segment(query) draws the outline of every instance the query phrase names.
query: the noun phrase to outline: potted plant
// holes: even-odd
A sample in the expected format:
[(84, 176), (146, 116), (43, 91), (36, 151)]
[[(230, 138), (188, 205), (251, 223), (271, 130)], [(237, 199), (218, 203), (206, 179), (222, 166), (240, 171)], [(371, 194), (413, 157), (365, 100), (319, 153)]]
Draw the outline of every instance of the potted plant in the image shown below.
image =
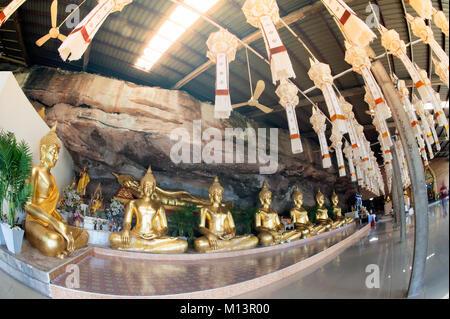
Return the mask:
[(190, 206), (186, 206), (182, 207), (180, 211), (170, 214), (168, 222), (171, 232), (171, 236), (179, 237), (184, 239), (192, 244), (195, 238), (193, 233), (198, 226), (199, 222), (199, 216), (194, 214), (199, 209), (194, 205)]
[(3, 218), (1, 226), (3, 234), (8, 250), (15, 254), (19, 254), (21, 250), (24, 232), (21, 226), (17, 224), (16, 215), (16, 210), (23, 209), (24, 205), (30, 197), (32, 192), (32, 188), (28, 181), (31, 175), (32, 162), (32, 158), (29, 146), (27, 145), (25, 141), (17, 142), (15, 135), (11, 132), (0, 131), (0, 197), (6, 205), (2, 205), (2, 212)]

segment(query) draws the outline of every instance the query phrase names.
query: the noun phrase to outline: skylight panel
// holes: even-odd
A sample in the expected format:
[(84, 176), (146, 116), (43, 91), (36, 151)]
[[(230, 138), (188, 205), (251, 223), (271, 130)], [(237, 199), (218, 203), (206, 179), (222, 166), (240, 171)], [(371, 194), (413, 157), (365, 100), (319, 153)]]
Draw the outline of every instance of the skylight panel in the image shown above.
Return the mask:
[[(197, 13), (179, 4), (175, 9), (161, 26), (150, 41), (144, 51), (144, 53), (137, 61), (135, 65), (137, 67), (149, 71), (151, 68), (182, 34), (197, 21), (200, 17)], [(203, 13), (205, 13), (216, 4), (220, 0), (184, 0), (185, 3)]]

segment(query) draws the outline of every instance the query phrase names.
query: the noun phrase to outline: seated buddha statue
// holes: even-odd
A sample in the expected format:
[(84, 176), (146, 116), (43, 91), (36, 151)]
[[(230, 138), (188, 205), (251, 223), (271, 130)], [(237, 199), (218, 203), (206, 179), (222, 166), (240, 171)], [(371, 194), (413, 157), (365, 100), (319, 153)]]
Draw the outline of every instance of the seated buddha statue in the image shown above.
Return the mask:
[(203, 207), (200, 211), (200, 219), (199, 230), (204, 236), (196, 239), (194, 243), (195, 249), (200, 252), (210, 252), (238, 250), (254, 248), (258, 243), (258, 238), (253, 235), (248, 235), (236, 236), (236, 230), (233, 218), (229, 208), (222, 203), (223, 194), (224, 190), (220, 184), (216, 175), (213, 183), (210, 187), (208, 191), (211, 202), (209, 206)]
[(334, 190), (331, 199), (333, 206), (333, 210), (336, 226), (336, 227), (340, 227), (346, 224), (352, 223), (355, 220), (352, 218), (347, 218), (342, 215), (342, 209), (338, 206), (339, 200), (339, 199), (337, 195)]
[(316, 224), (325, 227), (327, 231), (333, 228), (334, 228), (334, 222), (328, 215), (328, 211), (326, 207), (324, 207), (324, 196), (319, 189), (317, 194), (316, 195), (316, 201), (318, 205), (316, 216)]
[[(159, 201), (154, 199), (153, 194), (155, 192), (156, 182), (149, 167), (145, 175), (140, 182), (140, 187), (142, 190), (142, 198), (129, 201), (126, 206), (124, 215), (123, 230), (118, 233), (112, 233), (110, 236), (110, 243), (112, 248), (123, 250), (148, 252), (157, 253), (182, 253), (186, 251), (188, 245), (187, 241), (174, 237), (166, 236), (168, 229), (168, 224), (164, 208)], [(133, 216), (136, 216), (136, 224), (132, 230), (131, 227)]]
[(272, 200), (272, 193), (267, 187), (266, 181), (264, 182), (262, 190), (259, 194), (259, 198), (262, 206), (255, 215), (255, 228), (258, 233), (259, 242), (262, 246), (266, 246), (288, 242), (300, 239), (303, 234), (295, 230), (285, 231), (281, 225), (278, 213), (270, 207)]
[(90, 209), (91, 214), (95, 214), (101, 207), (103, 204), (103, 197), (101, 188), (101, 184), (99, 183), (93, 195), (89, 207), (90, 205), (89, 211)]
[(293, 223), (297, 231), (302, 233), (304, 239), (310, 236), (318, 234), (326, 230), (326, 227), (312, 224), (309, 219), (307, 211), (302, 207), (303, 201), (303, 195), (296, 185), (296, 190), (292, 193), (292, 198), (295, 204), (295, 207), (291, 209), (290, 214)]
[(87, 245), (89, 238), (89, 234), (83, 229), (71, 226), (66, 223), (56, 209), (59, 196), (59, 190), (51, 170), (56, 165), (61, 146), (56, 135), (56, 123), (47, 135), (40, 140), (40, 165), (32, 167), (31, 177), (30, 181), (33, 188), (33, 192), (30, 201), (24, 206), (27, 213), (25, 227), (26, 237), (30, 244), (37, 249), (43, 254), (50, 257), (64, 258), (74, 251)]

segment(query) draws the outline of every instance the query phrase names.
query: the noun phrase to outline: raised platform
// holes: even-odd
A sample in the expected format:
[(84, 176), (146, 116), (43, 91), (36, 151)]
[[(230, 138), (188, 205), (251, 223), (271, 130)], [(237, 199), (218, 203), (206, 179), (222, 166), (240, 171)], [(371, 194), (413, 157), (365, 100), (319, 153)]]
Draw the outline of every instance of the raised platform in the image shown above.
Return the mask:
[[(202, 254), (195, 253), (175, 254), (153, 254), (118, 251), (102, 246), (89, 246), (76, 252), (65, 260), (43, 256), (25, 241), (21, 255), (11, 255), (3, 245), (0, 249), (0, 267), (14, 278), (50, 297), (57, 298), (227, 298), (257, 289), (291, 275), (339, 252), (349, 246), (355, 240), (368, 232), (369, 226), (361, 228), (353, 224), (342, 228), (310, 238), (284, 244), (239, 251)], [(78, 265), (80, 289), (71, 289), (66, 287), (67, 276), (73, 274), (66, 272), (67, 266), (73, 264)]]

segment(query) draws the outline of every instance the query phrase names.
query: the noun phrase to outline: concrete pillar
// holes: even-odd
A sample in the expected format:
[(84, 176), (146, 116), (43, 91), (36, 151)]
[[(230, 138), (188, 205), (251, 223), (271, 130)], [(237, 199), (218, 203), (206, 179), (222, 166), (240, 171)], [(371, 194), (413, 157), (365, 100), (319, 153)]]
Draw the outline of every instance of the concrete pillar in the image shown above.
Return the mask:
[(412, 269), (408, 292), (408, 297), (416, 297), (423, 296), (423, 284), (425, 272), (426, 260), (428, 244), (428, 206), (424, 171), (422, 161), (412, 128), (409, 122), (409, 118), (403, 106), (397, 91), (385, 69), (380, 61), (375, 61), (372, 65), (372, 71), (380, 86), (389, 105), (404, 148), (414, 196), (415, 238), (414, 253)]
[[(403, 195), (403, 187), (401, 178), (400, 167), (397, 150), (396, 151), (395, 141), (393, 137), (393, 146), (390, 148), (392, 156), (393, 180), (392, 191), (394, 196), (394, 191), (395, 193), (396, 200), (397, 205), (398, 213), (397, 223), (400, 223), (401, 228), (400, 233), (401, 242), (405, 241), (406, 237), (406, 222), (405, 207), (405, 203)], [(394, 204), (394, 197), (393, 199), (393, 206)]]

